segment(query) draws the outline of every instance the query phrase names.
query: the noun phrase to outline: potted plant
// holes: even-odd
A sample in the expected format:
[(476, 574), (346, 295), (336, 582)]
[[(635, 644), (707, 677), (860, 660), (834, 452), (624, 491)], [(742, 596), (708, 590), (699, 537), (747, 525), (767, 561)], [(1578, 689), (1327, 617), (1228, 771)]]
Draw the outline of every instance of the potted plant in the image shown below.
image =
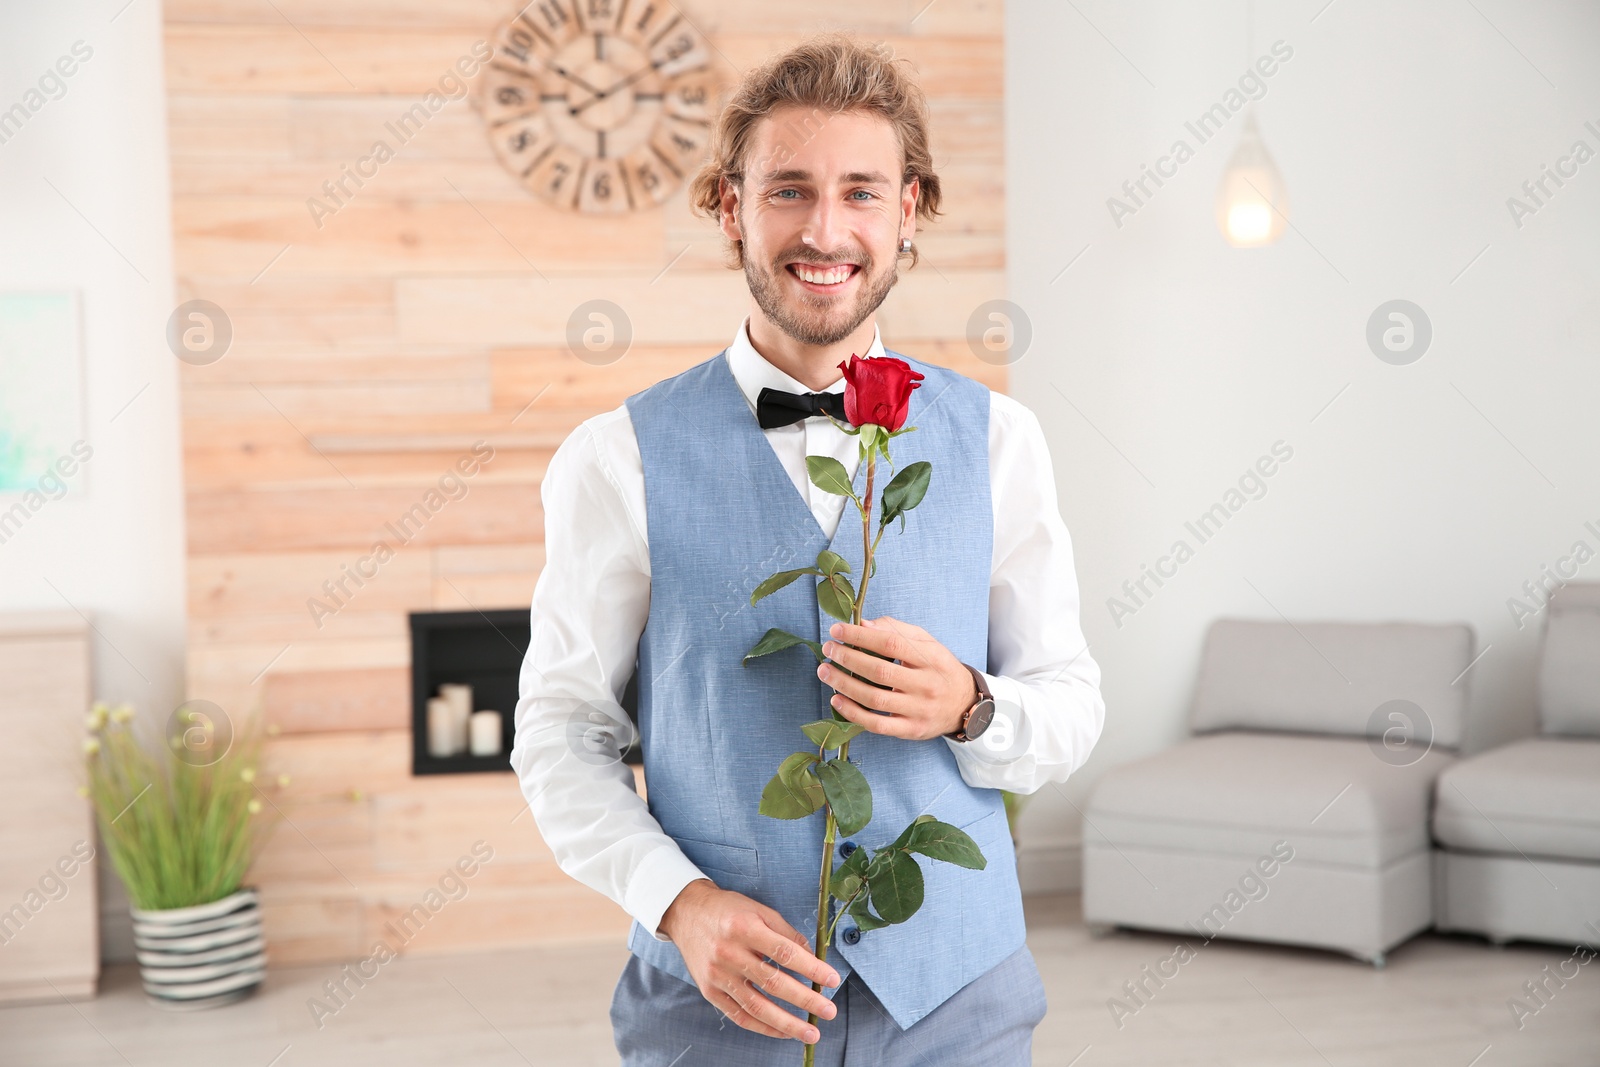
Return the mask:
[(142, 983), (149, 998), (167, 1008), (199, 1008), (236, 1000), (251, 993), (265, 977), (266, 958), (257, 891), (242, 881), (266, 829), (264, 797), (256, 780), (260, 738), (253, 731), (235, 737), (222, 710), (195, 700), (174, 712), (166, 749), (141, 743), (133, 729), (134, 708), (96, 703), (88, 716), (85, 744), (87, 784), (103, 846), (128, 893)]

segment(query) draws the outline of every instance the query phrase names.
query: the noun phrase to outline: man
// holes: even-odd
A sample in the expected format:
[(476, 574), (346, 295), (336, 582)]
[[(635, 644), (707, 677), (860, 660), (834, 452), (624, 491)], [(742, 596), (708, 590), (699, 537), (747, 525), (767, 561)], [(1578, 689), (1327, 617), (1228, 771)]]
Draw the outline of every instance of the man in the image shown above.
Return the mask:
[[(892, 452), (896, 466), (927, 458), (935, 471), (924, 503), (880, 542), (863, 626), (831, 622), (804, 580), (750, 606), (753, 587), (776, 570), (809, 565), (823, 547), (862, 562), (859, 527), (840, 521), (846, 499), (809, 485), (805, 456), (831, 454), (862, 485), (856, 441), (827, 418), (843, 391), (842, 360), (885, 355), (874, 319), (921, 219), (939, 213), (923, 97), (896, 62), (843, 36), (813, 39), (747, 75), (715, 125), (710, 160), (691, 188), (695, 207), (716, 218), (751, 288), (752, 304), (729, 349), (587, 421), (554, 454), (543, 487), (547, 561), (535, 591), (512, 761), (540, 829), (563, 870), (618, 902), (636, 920), (610, 1014), (624, 1066), (796, 1064), (797, 1040), (815, 1044), (818, 1065), (1029, 1064), (1032, 1032), (1047, 1008), (1041, 981), (1026, 945), (1014, 859), (1000, 789), (1029, 793), (1083, 765), (1103, 726), (1099, 673), (1081, 634), (1070, 540), (1058, 511), (1049, 454), (1036, 417), (1019, 403), (947, 369), (904, 357), (924, 377)], [(906, 922), (867, 932), (842, 921), (825, 963), (812, 954), (823, 817), (780, 822), (756, 813), (761, 790), (784, 756), (806, 744), (797, 724), (828, 715), (829, 699), (843, 716), (866, 727), (850, 751), (874, 789), (874, 820), (837, 850), (882, 847), (923, 811), (967, 830), (989, 861), (981, 872), (927, 861), (924, 906)], [(637, 658), (647, 805), (615, 753), (633, 737), (619, 701)], [(768, 626), (817, 635), (830, 662), (818, 666), (802, 647), (740, 663)], [(597, 754), (581, 735), (599, 732), (611, 752)]]

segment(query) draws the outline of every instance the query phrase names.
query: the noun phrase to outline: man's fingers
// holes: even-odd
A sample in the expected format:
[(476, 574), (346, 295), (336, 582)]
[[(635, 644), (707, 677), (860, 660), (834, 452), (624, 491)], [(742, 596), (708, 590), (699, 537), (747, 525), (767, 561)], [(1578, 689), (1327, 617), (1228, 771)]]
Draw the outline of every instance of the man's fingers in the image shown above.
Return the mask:
[(800, 982), (772, 962), (761, 960), (747, 976), (756, 987), (770, 996), (778, 998), (825, 1019), (833, 1018), (837, 1010), (830, 1000), (807, 985)]
[(840, 694), (854, 700), (866, 707), (893, 714), (904, 714), (915, 706), (915, 701), (908, 691), (883, 689), (845, 674), (838, 668), (824, 664), (819, 667), (818, 675), (823, 682)]
[[(731, 988), (723, 987), (724, 991), (750, 1020), (760, 1023), (771, 1029), (779, 1031), (779, 1036), (790, 1037), (809, 1043), (815, 1042), (820, 1036), (817, 1028), (776, 1005), (742, 978), (734, 978), (737, 984)], [(740, 1023), (739, 1018), (730, 1014), (730, 1018)]]
[(889, 619), (885, 617), (871, 627), (841, 621), (830, 627), (828, 636), (833, 640), (875, 652), (892, 659), (906, 660), (904, 653), (915, 658), (916, 654), (902, 633), (888, 625)]
[(706, 999), (734, 1024), (756, 1033), (776, 1039), (787, 1039), (788, 1035), (776, 1030), (752, 1017), (727, 993), (720, 989), (713, 989)]
[(901, 688), (910, 678), (910, 669), (880, 656), (864, 652), (839, 641), (829, 641), (822, 649), (822, 654), (850, 672), (894, 689)]
[(817, 957), (806, 939), (791, 928), (779, 914), (774, 911), (766, 917), (772, 933), (769, 943), (752, 946), (759, 952), (770, 958), (781, 967), (798, 973), (813, 981), (818, 981), (827, 986), (837, 986), (840, 981), (838, 973), (833, 967)]
[(906, 716), (872, 710), (841, 694), (839, 697), (840, 703), (834, 706), (841, 716), (864, 727), (867, 731), (886, 736), (908, 739), (912, 738), (912, 727)]

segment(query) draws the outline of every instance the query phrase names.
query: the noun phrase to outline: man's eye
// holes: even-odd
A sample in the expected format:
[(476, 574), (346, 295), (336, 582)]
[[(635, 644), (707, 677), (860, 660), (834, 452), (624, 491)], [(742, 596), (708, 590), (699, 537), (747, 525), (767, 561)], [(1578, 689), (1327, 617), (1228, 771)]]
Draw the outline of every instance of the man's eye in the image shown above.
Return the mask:
[(785, 198), (785, 194), (795, 194), (795, 197), (799, 195), (798, 191), (793, 189), (782, 189), (772, 194), (776, 197), (781, 198)]
[(867, 190), (856, 190), (851, 194), (852, 196), (859, 194), (868, 199), (874, 198), (875, 194)]

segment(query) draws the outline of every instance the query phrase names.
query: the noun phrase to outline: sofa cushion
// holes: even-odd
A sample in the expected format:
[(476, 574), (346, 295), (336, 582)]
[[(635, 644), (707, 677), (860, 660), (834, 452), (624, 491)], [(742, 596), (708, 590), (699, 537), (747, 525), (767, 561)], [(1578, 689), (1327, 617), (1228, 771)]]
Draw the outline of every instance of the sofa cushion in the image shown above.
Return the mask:
[(1429, 847), (1428, 818), (1434, 779), (1455, 757), (1435, 747), (1407, 766), (1386, 761), (1362, 738), (1223, 731), (1193, 738), (1159, 754), (1111, 769), (1096, 784), (1086, 812), (1085, 840), (1238, 857), (1246, 864), (1281, 839), (1290, 842), (1297, 860), (1374, 869)]
[(1454, 749), (1461, 743), (1466, 683), (1456, 684), (1472, 661), (1473, 631), (1465, 624), (1301, 622), (1220, 619), (1208, 629), (1191, 710), (1191, 727), (1196, 734), (1219, 729), (1256, 729), (1364, 736), (1381, 735), (1400, 721), (1389, 714), (1393, 710), (1412, 720), (1418, 717), (1403, 706), (1379, 710), (1392, 701), (1407, 701), (1419, 708), (1434, 745)]
[(1600, 737), (1600, 610), (1559, 605), (1570, 601), (1553, 603), (1545, 628), (1538, 675), (1538, 701), (1542, 732), (1552, 735)]
[(1434, 819), (1434, 836), (1448, 847), (1483, 852), (1600, 861), (1600, 740), (1539, 738), (1518, 741), (1457, 762), (1439, 778)]

